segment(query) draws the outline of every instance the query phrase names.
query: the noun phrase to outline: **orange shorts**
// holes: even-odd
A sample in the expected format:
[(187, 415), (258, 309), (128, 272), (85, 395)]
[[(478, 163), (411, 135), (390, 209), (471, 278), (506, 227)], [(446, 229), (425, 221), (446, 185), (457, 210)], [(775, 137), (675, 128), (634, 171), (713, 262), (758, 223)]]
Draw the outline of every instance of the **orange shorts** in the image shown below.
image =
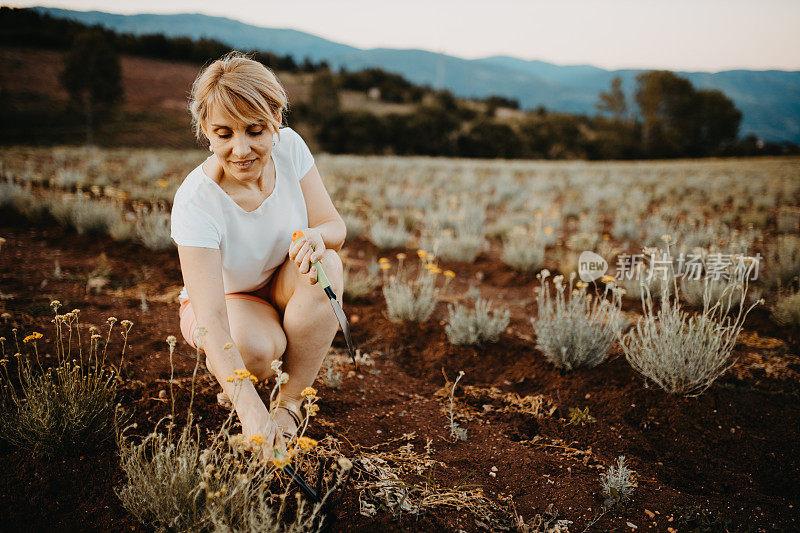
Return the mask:
[[(196, 317), (190, 301), (188, 298), (180, 300), (179, 314), (180, 322), (180, 328), (185, 340), (193, 349), (197, 349), (194, 339), (195, 331), (197, 324)], [(245, 299), (264, 303), (269, 305), (267, 301), (251, 294), (240, 293), (225, 294), (225, 300), (234, 299)]]

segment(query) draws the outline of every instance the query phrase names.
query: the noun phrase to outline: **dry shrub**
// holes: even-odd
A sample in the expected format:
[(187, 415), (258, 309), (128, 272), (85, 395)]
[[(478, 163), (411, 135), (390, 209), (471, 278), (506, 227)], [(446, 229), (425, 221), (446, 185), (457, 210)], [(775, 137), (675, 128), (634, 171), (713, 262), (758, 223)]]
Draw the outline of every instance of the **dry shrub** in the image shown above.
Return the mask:
[[(322, 506), (351, 464), (342, 457), (334, 475), (329, 474), (325, 481), (326, 490), (320, 503), (307, 504), (297, 493), (297, 507), (293, 518), (287, 521), (289, 496), (292, 485), (282, 480), (281, 470), (291, 459), (297, 472), (308, 470), (304, 462), (306, 452), (317, 446), (317, 442), (303, 436), (316, 400), (315, 391), (305, 394), (306, 417), (287, 456), (276, 455), (272, 461), (264, 461), (256, 435), (247, 440), (242, 434), (230, 434), (235, 409), (231, 411), (219, 430), (212, 434), (208, 444), (202, 444), (199, 427), (195, 425), (192, 410), (196, 374), (200, 359), (199, 354), (192, 379), (191, 397), (185, 424), (179, 433), (175, 431), (174, 396), (172, 413), (159, 420), (154, 431), (138, 442), (124, 433), (133, 425), (118, 433), (121, 466), (126, 475), (125, 483), (115, 491), (125, 507), (144, 524), (159, 531), (247, 531), (294, 532), (317, 531), (323, 527), (325, 518), (321, 513)], [(236, 376), (237, 383), (255, 377), (245, 371)], [(272, 396), (279, 392), (282, 381), (280, 368)], [(171, 360), (177, 339), (169, 336)], [(276, 490), (282, 481), (286, 484), (284, 491)], [(166, 431), (159, 428), (164, 423)]]
[[(548, 279), (549, 271), (545, 270), (537, 275), (541, 282), (541, 287), (537, 288), (538, 317), (530, 320), (537, 336), (536, 348), (543, 352), (546, 358), (557, 367), (566, 370), (581, 367), (594, 367), (604, 361), (621, 327), (621, 294), (612, 283), (606, 283), (603, 296), (593, 295), (582, 290), (586, 283), (579, 282), (577, 289), (573, 289), (574, 271), (570, 276), (569, 290), (570, 298), (566, 298), (567, 287), (563, 284), (563, 276), (559, 275), (554, 278), (555, 298), (551, 298)], [(610, 292), (611, 300), (605, 298)]]
[[(434, 264), (434, 259), (422, 250), (417, 250), (422, 262), (417, 265), (415, 277), (411, 278), (403, 267), (404, 254), (398, 254), (400, 258), (397, 273), (389, 277), (387, 271), (391, 267), (387, 260), (381, 259), (381, 267), (384, 272), (384, 282), (382, 290), (387, 306), (387, 314), (390, 321), (398, 323), (407, 321), (424, 322), (431, 316), (438, 300), (440, 289), (436, 287), (436, 275), (443, 271)], [(446, 276), (445, 287), (451, 278)]]
[[(108, 334), (101, 354), (100, 335), (92, 330), (88, 355), (81, 345), (77, 309), (63, 315), (56, 313), (61, 302), (54, 300), (51, 304), (55, 314), (57, 364), (46, 369), (41, 364), (36, 340), (43, 336), (36, 331), (23, 339), (25, 345), (33, 345), (38, 373), (29, 354), (22, 354), (18, 341), (16, 357), (18, 391), (8, 370), (8, 361), (4, 350), (0, 380), (0, 435), (9, 442), (38, 454), (53, 457), (82, 454), (100, 447), (112, 438), (117, 424), (127, 422), (131, 415), (118, 407), (118, 372), (106, 364), (106, 350), (116, 318), (110, 316)], [(123, 357), (129, 331), (133, 324), (129, 321), (122, 320)], [(73, 325), (78, 345), (77, 354), (72, 352)], [(68, 335), (65, 346), (64, 334)]]
[(448, 304), (449, 315), (445, 329), (449, 342), (455, 345), (475, 345), (487, 342), (496, 342), (499, 336), (506, 328), (510, 320), (510, 313), (508, 309), (500, 311), (491, 309), (491, 302), (478, 298), (475, 303), (474, 310), (458, 304), (454, 305)]
[[(643, 315), (636, 324), (624, 337), (620, 334), (620, 345), (632, 367), (669, 393), (691, 396), (699, 395), (730, 367), (734, 364), (731, 354), (747, 314), (757, 303), (745, 310), (745, 300), (750, 276), (755, 262), (742, 258), (741, 267), (736, 276), (727, 281), (719, 299), (713, 301), (711, 284), (706, 277), (702, 311), (693, 316), (682, 310), (679, 299), (680, 295), (674, 271), (670, 262), (668, 277), (672, 282), (674, 297), (670, 297), (667, 283), (662, 284), (661, 309), (655, 310), (650, 290), (646, 286), (642, 296)], [(735, 304), (730, 295), (735, 291), (739, 298), (735, 303), (738, 311), (735, 316), (729, 312)], [(669, 256), (669, 241), (665, 248)]]

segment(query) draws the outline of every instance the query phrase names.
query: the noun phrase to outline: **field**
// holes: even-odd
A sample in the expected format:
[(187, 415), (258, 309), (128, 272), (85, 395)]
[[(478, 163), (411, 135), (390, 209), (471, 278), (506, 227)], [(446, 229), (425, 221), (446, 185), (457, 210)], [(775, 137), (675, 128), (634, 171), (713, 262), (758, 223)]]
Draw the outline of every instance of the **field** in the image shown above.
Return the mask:
[[(797, 427), (800, 423), (798, 275), (800, 271), (800, 158), (608, 163), (462, 160), (318, 155), (316, 165), (349, 229), (342, 255), (346, 269), (344, 306), (361, 359), (362, 373), (354, 372), (340, 332), (316, 382), (320, 409), (306, 431), (326, 453), (341, 453), (359, 467), (381, 466), (349, 485), (340, 504), (335, 531), (794, 531), (800, 528), (800, 464)], [(0, 149), (0, 335), (9, 374), (16, 380), (15, 334), (24, 352), (34, 353), (23, 337), (41, 331), (35, 347), (45, 365), (55, 364), (58, 351), (51, 301), (60, 300), (63, 312), (80, 309), (80, 336), (86, 347), (92, 325), (104, 330), (109, 316), (132, 321), (121, 372), (120, 404), (134, 410), (135, 435), (146, 436), (172, 408), (186, 411), (192, 395), (195, 354), (179, 333), (177, 294), (183, 284), (177, 254), (169, 239), (169, 204), (183, 177), (206, 156), (196, 151), (46, 149), (17, 147)], [(759, 271), (729, 314), (747, 311), (741, 331), (733, 331), (729, 363), (700, 390), (670, 393), (634, 368), (617, 338), (595, 366), (558, 367), (542, 349), (545, 333), (537, 334), (543, 271), (568, 276), (577, 269), (580, 251), (591, 250), (609, 262), (608, 275), (569, 295), (606, 294), (622, 256), (669, 244), (673, 252), (760, 255)], [(46, 458), (0, 439), (1, 530), (152, 530), (128, 511), (114, 492), (127, 482), (113, 439), (97, 451)], [(479, 296), (509, 315), (496, 337), (477, 344), (454, 344), (448, 333), (452, 306), (473, 309)], [(437, 289), (432, 313), (421, 320), (394, 321), (384, 291), (417, 270), (404, 283), (415, 288), (432, 280)], [(217, 380), (200, 365), (194, 380), (193, 411), (205, 435), (222, 425), (229, 412), (216, 402)], [(637, 281), (618, 281), (627, 291), (621, 298), (619, 328), (628, 332), (647, 314)], [(601, 478), (623, 456), (632, 474), (629, 498), (602, 496)], [(681, 279), (679, 306), (691, 316), (703, 316), (703, 287)], [(117, 325), (106, 346), (110, 362), (120, 366), (123, 341)], [(675, 343), (668, 354), (690, 358), (689, 345)], [(560, 334), (582, 326), (556, 321)], [(179, 340), (173, 354), (165, 340), (172, 334)], [(266, 399), (272, 384), (257, 385)]]

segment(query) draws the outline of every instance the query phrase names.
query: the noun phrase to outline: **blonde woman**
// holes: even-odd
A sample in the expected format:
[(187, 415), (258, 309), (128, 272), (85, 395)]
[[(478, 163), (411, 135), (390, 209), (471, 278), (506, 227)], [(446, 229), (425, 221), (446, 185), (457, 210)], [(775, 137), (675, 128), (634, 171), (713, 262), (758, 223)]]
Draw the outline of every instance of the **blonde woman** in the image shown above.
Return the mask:
[[(197, 138), (208, 140), (211, 155), (186, 176), (174, 197), (170, 234), (176, 243), (185, 286), (179, 295), (181, 332), (189, 345), (204, 351), (206, 365), (222, 387), (219, 399), (232, 405), (241, 422), (245, 438), (261, 434), (266, 442), (262, 451), (267, 458), (273, 446), (283, 452), (299, 424), (301, 391), (312, 385), (339, 326), (325, 293), (316, 284), (316, 269), (309, 264), (319, 260), (339, 300), (342, 296), (343, 276), (339, 252), (345, 240), (346, 226), (330, 199), (307, 145), (296, 132), (282, 124), (288, 101), (283, 87), (269, 68), (235, 51), (210, 64), (199, 74), (192, 87), (190, 109)], [(261, 381), (274, 374), (270, 363), (282, 358), (282, 370), (290, 375), (272, 415), (249, 380), (228, 382), (235, 369), (247, 369)], [(308, 239), (292, 243), (291, 233), (301, 229)], [(202, 325), (206, 333), (196, 334)]]

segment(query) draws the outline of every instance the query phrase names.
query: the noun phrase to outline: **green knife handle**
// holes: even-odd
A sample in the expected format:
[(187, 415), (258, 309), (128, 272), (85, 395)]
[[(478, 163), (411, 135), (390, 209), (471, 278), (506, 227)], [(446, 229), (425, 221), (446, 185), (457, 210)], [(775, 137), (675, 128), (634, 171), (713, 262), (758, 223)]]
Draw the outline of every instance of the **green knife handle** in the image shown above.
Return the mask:
[[(322, 289), (326, 289), (331, 285), (319, 261), (317, 261), (310, 264), (316, 268), (317, 274), (317, 281)], [(292, 241), (295, 242), (298, 240), (306, 239), (306, 237), (302, 231), (295, 231), (292, 235)], [(313, 252), (313, 245), (312, 250)]]

